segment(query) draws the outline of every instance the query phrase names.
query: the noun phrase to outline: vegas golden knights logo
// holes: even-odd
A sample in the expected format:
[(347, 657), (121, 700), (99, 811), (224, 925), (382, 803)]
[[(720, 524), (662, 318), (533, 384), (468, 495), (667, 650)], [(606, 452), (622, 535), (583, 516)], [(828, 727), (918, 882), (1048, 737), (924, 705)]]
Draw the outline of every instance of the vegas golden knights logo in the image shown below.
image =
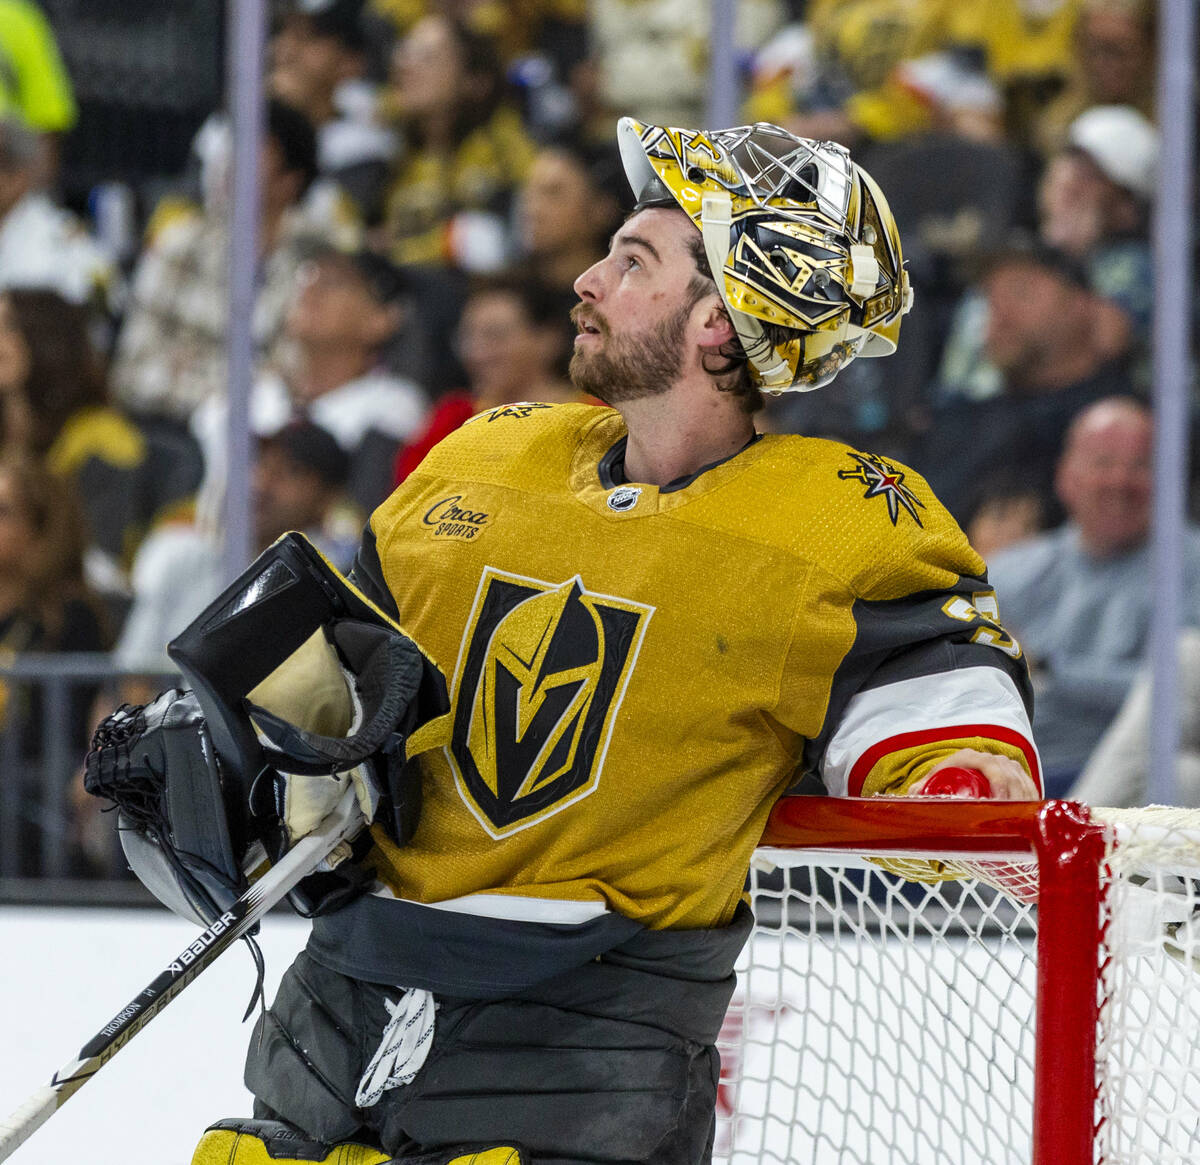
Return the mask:
[(489, 834), (499, 838), (526, 828), (592, 792), (597, 785), (616, 714), (632, 672), (651, 607), (586, 591), (578, 577), (557, 585), (486, 569), (484, 573), (461, 648), (453, 687), (454, 721), (449, 751), (463, 799)]

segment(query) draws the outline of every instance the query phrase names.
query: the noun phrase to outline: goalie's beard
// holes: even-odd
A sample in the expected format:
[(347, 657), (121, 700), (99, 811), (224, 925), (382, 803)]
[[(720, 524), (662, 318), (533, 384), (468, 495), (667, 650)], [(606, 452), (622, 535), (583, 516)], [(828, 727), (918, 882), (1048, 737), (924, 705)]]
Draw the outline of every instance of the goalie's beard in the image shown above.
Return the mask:
[(569, 372), (573, 384), (582, 393), (593, 396), (611, 406), (666, 393), (680, 376), (683, 364), (683, 342), (692, 305), (686, 305), (645, 333), (634, 335), (614, 335), (605, 321), (589, 305), (579, 304), (570, 314), (577, 325), (583, 317), (599, 330), (599, 342), (593, 351), (577, 346), (570, 361)]

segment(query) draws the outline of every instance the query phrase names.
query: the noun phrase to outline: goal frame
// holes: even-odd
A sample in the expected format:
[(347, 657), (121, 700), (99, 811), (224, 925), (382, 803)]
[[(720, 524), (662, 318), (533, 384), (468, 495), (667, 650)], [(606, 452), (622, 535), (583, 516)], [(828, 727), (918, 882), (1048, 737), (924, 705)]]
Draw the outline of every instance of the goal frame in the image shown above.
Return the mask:
[(1096, 1044), (1100, 1013), (1102, 946), (1104, 937), (1102, 868), (1111, 838), (1110, 828), (1092, 819), (1086, 805), (1065, 801), (1020, 802), (908, 797), (848, 798), (787, 795), (774, 806), (759, 849), (805, 850), (807, 859), (820, 852), (947, 860), (1037, 862), (1038, 907), (1032, 1165), (1092, 1165), (1096, 1132)]

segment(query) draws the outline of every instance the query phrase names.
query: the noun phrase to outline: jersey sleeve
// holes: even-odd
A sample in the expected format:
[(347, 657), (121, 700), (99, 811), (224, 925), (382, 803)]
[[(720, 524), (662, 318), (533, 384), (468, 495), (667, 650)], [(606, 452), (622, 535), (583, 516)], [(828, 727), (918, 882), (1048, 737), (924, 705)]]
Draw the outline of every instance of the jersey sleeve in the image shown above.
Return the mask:
[(1017, 759), (1041, 788), (1040, 766), (1031, 728), (1032, 693), (1020, 644), (1000, 624), (994, 595), (985, 577), (962, 576), (954, 586), (877, 604), (861, 599), (854, 610), (859, 635), (834, 681), (833, 700), (837, 713), (828, 730), (820, 763), (821, 778), (830, 792), (854, 796), (903, 791), (951, 753), (968, 747)]
[[(909, 475), (914, 499), (921, 498), (920, 523), (886, 526), (878, 537), (868, 533), (858, 551), (864, 566), (850, 577), (808, 584), (823, 593), (823, 623), (837, 622), (845, 647), (834, 664), (828, 682), (828, 703), (820, 730), (805, 743), (803, 769), (818, 776), (830, 794), (855, 796), (902, 792), (957, 749), (972, 748), (1016, 758), (1041, 788), (1040, 766), (1031, 728), (1032, 690), (1021, 646), (1005, 629), (982, 559), (972, 550), (961, 531), (916, 475)], [(803, 635), (792, 645), (799, 671), (804, 674)]]

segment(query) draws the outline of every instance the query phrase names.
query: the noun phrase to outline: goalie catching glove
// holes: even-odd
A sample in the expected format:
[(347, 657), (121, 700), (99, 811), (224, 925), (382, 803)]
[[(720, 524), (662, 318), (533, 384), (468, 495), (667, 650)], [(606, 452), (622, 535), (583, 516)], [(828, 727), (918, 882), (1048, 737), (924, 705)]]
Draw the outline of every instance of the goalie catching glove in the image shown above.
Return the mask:
[[(419, 776), (408, 764), (411, 754), (443, 742), (446, 700), (442, 675), (409, 637), (372, 606), (299, 535), (288, 535), (269, 550), (180, 636), (170, 650), (194, 684), (192, 690), (169, 689), (144, 708), (124, 706), (100, 724), (85, 764), (86, 790), (116, 803), (123, 850), (134, 872), (161, 901), (184, 916), (210, 922), (233, 902), (260, 870), (321, 823), (352, 784), (365, 822), (378, 819), (398, 843), (410, 837), (419, 809)], [(343, 862), (336, 870), (318, 868), (290, 894), (294, 906), (306, 915), (336, 908), (361, 890), (364, 874), (355, 864)], [(293, 618), (272, 625), (271, 592), (288, 601), (277, 609)], [(420, 746), (409, 735), (421, 724)]]

